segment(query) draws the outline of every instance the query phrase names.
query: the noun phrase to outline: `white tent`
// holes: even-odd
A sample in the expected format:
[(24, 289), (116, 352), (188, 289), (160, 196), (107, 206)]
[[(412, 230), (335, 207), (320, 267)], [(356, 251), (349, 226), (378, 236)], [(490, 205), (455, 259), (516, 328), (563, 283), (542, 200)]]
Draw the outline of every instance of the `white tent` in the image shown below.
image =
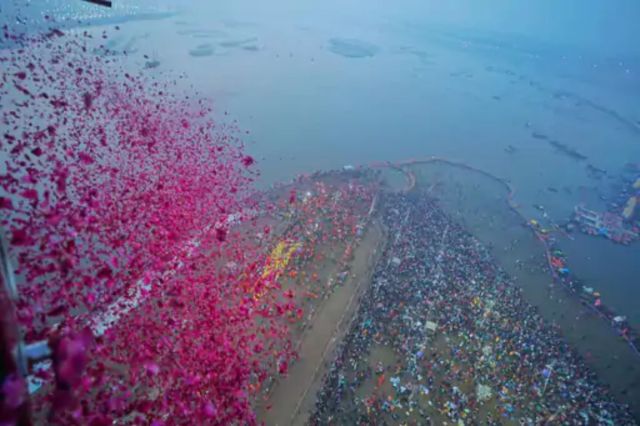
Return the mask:
[(487, 400), (491, 397), (492, 393), (492, 391), (490, 387), (486, 385), (480, 384), (478, 384), (476, 389), (477, 397), (478, 401), (482, 401)]

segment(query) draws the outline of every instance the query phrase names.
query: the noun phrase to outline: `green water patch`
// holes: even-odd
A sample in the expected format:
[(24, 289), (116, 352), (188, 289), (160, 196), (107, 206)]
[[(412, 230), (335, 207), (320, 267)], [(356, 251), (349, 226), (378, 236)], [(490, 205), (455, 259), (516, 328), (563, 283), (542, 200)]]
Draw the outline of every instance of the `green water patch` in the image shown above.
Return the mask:
[(195, 48), (189, 51), (189, 55), (193, 57), (204, 57), (213, 55), (214, 51), (213, 47), (210, 44), (206, 43), (208, 44), (203, 44), (199, 45)]
[(522, 217), (512, 210), (507, 203), (508, 189), (504, 184), (478, 172), (442, 163), (431, 163), (411, 166), (416, 178), (416, 190), (425, 191), (438, 200), (442, 208), (491, 249), (496, 260), (505, 271), (511, 275), (522, 289), (527, 301), (538, 308), (545, 320), (557, 326), (566, 339), (578, 352), (603, 382), (609, 385), (614, 395), (631, 405), (636, 417), (640, 419), (640, 360), (614, 331), (608, 323), (580, 304), (576, 297), (557, 285), (552, 284), (552, 278), (547, 268), (544, 249)]
[(348, 58), (359, 58), (372, 57), (378, 53), (379, 49), (377, 46), (370, 43), (355, 39), (341, 38), (331, 38), (329, 41), (329, 50), (338, 55)]
[(402, 46), (393, 50), (393, 53), (397, 54), (406, 55), (412, 56), (416, 58), (423, 64), (427, 65), (431, 65), (435, 64), (434, 57), (434, 55), (422, 49), (409, 46)]
[(249, 45), (254, 45), (258, 41), (258, 37), (250, 37), (242, 39), (234, 40), (228, 40), (220, 42), (219, 45), (220, 47), (229, 48), (242, 48)]

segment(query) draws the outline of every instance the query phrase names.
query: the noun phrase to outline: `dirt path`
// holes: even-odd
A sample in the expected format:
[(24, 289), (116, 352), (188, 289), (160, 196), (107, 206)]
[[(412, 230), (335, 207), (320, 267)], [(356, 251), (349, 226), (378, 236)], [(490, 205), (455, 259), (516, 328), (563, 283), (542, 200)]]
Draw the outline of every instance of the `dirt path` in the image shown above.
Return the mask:
[(281, 426), (293, 424), (305, 424), (315, 402), (315, 396), (322, 384), (322, 379), (328, 365), (325, 361), (331, 358), (334, 350), (348, 328), (350, 321), (356, 310), (359, 297), (370, 281), (370, 275), (377, 256), (380, 254), (380, 249), (384, 234), (377, 221), (373, 221), (367, 230), (361, 242), (355, 250), (350, 277), (326, 299), (317, 312), (311, 326), (304, 335), (299, 352), (301, 358), (290, 368), (288, 376), (279, 380), (272, 392), (268, 403), (272, 405), (270, 410), (259, 413), (259, 418), (268, 425)]

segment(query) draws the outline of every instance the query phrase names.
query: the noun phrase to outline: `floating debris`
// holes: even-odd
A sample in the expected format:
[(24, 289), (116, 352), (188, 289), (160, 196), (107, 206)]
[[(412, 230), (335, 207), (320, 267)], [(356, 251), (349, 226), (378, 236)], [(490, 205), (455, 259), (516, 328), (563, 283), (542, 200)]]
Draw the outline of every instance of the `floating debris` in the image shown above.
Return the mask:
[(555, 148), (560, 152), (570, 157), (580, 161), (586, 160), (588, 157), (582, 154), (573, 148), (565, 144), (559, 142), (555, 140), (549, 140), (549, 144)]
[(607, 174), (606, 170), (597, 167), (591, 164), (586, 165), (587, 173), (587, 174), (589, 178), (597, 180), (601, 180), (603, 177), (607, 175)]
[[(552, 139), (547, 135), (543, 133), (534, 130), (531, 134), (532, 138), (546, 141), (559, 152), (564, 154), (579, 161), (586, 160), (588, 157), (584, 155), (575, 149), (567, 145), (556, 140)], [(526, 127), (531, 127), (530, 123), (527, 123)]]
[(538, 132), (533, 131), (532, 136), (534, 139), (547, 140), (550, 138), (546, 135)]

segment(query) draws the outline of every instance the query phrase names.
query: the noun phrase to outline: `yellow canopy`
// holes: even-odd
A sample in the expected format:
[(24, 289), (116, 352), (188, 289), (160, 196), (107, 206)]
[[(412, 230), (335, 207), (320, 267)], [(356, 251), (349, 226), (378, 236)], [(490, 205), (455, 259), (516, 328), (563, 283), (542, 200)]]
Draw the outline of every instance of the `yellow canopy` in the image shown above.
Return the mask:
[(630, 219), (633, 217), (638, 201), (637, 197), (630, 197), (627, 202), (622, 214), (625, 219)]
[(268, 258), (263, 271), (262, 278), (266, 278), (271, 274), (275, 272), (276, 276), (282, 273), (288, 264), (294, 251), (302, 244), (298, 243), (289, 243), (286, 241), (280, 241), (273, 249)]

